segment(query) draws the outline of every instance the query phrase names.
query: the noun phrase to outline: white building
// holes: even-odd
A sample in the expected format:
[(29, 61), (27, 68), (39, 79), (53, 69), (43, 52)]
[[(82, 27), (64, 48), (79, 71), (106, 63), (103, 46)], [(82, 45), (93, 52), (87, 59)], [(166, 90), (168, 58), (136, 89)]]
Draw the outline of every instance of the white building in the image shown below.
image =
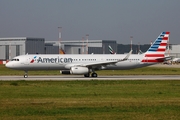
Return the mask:
[(167, 47), (166, 54), (167, 55), (169, 55), (173, 57), (174, 58), (180, 58), (180, 45), (179, 44), (177, 45), (170, 45), (169, 50)]

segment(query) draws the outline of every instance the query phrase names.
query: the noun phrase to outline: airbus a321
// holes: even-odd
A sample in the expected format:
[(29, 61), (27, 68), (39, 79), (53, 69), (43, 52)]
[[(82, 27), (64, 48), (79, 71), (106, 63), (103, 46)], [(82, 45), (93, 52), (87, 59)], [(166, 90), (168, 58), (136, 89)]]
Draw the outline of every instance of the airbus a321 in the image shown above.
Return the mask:
[(128, 69), (139, 68), (159, 63), (163, 62), (166, 58), (165, 56), (165, 52), (170, 32), (162, 32), (155, 41), (145, 53), (141, 54), (131, 54), (132, 50), (127, 54), (63, 54), (65, 55), (59, 54), (32, 54), (22, 55), (15, 57), (5, 65), (8, 68), (25, 71), (24, 78), (28, 78), (28, 71), (33, 70), (60, 70), (61, 74), (75, 74), (84, 75), (84, 77), (96, 77), (98, 76), (96, 72), (94, 71), (101, 70), (119, 70)]

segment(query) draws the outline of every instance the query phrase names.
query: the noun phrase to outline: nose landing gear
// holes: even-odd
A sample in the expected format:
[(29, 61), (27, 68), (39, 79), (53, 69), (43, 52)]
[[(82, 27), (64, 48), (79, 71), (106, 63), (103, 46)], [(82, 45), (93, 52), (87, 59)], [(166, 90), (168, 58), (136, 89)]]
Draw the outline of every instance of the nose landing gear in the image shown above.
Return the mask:
[(24, 78), (28, 78), (28, 71), (25, 71)]

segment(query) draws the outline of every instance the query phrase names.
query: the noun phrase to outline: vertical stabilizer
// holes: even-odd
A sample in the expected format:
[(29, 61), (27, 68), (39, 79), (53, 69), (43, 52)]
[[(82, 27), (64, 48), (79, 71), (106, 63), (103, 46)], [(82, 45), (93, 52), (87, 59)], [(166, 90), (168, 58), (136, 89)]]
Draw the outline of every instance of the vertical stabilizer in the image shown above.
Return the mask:
[(163, 62), (164, 60), (163, 58), (165, 57), (165, 53), (167, 44), (169, 39), (169, 36), (170, 32), (162, 32), (155, 41), (150, 47), (144, 55), (144, 57), (142, 61), (143, 62)]

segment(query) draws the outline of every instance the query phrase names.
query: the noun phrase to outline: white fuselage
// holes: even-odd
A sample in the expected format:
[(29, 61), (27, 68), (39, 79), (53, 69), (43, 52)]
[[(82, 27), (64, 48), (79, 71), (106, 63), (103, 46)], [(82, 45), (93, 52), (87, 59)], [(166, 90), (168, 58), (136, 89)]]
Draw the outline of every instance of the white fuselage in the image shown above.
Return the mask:
[[(136, 54), (132, 54), (128, 59), (128, 60), (118, 62), (114, 64), (103, 65), (103, 63), (114, 61), (119, 61), (117, 60), (122, 59), (127, 55), (125, 54), (119, 54), (121, 55), (115, 54), (107, 54), (109, 55), (103, 54), (87, 54), (89, 55), (83, 54), (76, 54), (78, 55), (70, 54), (66, 54), (62, 55), (58, 54), (42, 54), (44, 55), (39, 54), (35, 54), (33, 55), (23, 55), (12, 58), (15, 59), (11, 61), (6, 64), (7, 67), (10, 68), (19, 70), (23, 70), (27, 71), (32, 70), (68, 70), (73, 66), (85, 66), (90, 64), (93, 68), (97, 70), (106, 69), (118, 70), (129, 69), (138, 68), (151, 65), (157, 63), (145, 62), (141, 62), (144, 56), (143, 54), (140, 55)], [(99, 65), (94, 65), (93, 67), (93, 64), (97, 64)]]

